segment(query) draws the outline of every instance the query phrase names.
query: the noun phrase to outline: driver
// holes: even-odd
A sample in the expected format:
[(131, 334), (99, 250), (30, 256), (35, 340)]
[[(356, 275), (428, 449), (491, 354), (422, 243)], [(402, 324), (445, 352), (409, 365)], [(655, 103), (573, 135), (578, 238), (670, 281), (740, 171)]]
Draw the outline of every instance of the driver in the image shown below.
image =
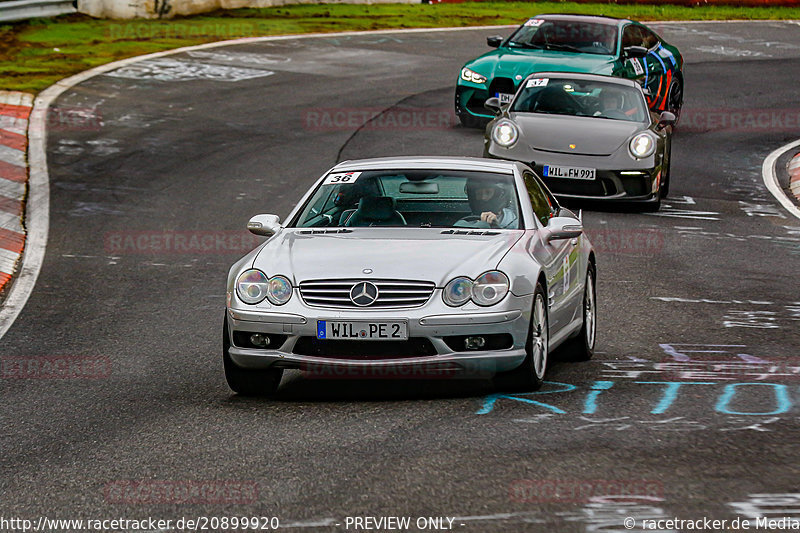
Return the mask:
[(611, 89), (604, 89), (601, 93), (599, 98), (600, 110), (595, 113), (595, 116), (614, 114), (614, 112), (623, 112), (622, 95)]
[(511, 228), (518, 226), (517, 215), (509, 206), (509, 200), (507, 190), (495, 183), (482, 179), (472, 178), (467, 181), (466, 191), (470, 207), (475, 217), (479, 217), (480, 221), (499, 228)]

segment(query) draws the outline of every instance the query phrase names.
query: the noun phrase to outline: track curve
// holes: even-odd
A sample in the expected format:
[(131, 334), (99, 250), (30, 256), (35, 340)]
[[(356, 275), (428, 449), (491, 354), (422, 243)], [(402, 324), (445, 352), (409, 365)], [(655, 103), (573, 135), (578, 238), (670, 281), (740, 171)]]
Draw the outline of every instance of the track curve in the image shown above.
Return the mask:
[[(339, 381), (287, 376), (275, 401), (255, 401), (231, 396), (222, 377), (219, 349), (226, 268), (254, 242), (243, 240), (245, 222), (256, 212), (286, 213), (308, 185), (337, 160), (395, 154), (481, 155), (482, 132), (457, 127), (451, 111), (452, 85), (461, 62), (484, 51), (485, 30), (346, 35), (245, 43), (159, 57), (86, 80), (59, 96), (55, 107), (81, 109), (101, 119), (102, 126), (49, 131), (47, 154), (51, 181), (50, 236), (38, 283), (20, 316), (2, 340), (3, 373), (2, 515), (100, 518), (105, 516), (274, 515), (302, 530), (344, 530), (344, 517), (358, 515), (449, 516), (473, 531), (584, 531), (625, 517), (731, 518), (759, 493), (794, 493), (797, 479), (799, 295), (796, 289), (800, 227), (768, 194), (760, 180), (761, 162), (773, 149), (797, 137), (800, 26), (777, 23), (665, 24), (653, 26), (685, 52), (687, 79), (685, 114), (673, 146), (672, 198), (657, 216), (591, 209), (583, 217), (598, 250), (598, 356), (589, 363), (557, 362), (549, 373), (550, 387), (540, 395), (499, 395), (484, 382)], [(257, 495), (226, 503), (109, 495), (109, 487), (154, 480), (177, 482), (212, 480), (256, 484)], [(84, 371), (80, 379), (25, 379), (16, 369), (22, 358), (42, 363), (59, 359), (94, 364), (109, 371)], [(589, 500), (584, 485), (594, 497), (612, 494), (616, 487), (639, 492), (639, 498)]]

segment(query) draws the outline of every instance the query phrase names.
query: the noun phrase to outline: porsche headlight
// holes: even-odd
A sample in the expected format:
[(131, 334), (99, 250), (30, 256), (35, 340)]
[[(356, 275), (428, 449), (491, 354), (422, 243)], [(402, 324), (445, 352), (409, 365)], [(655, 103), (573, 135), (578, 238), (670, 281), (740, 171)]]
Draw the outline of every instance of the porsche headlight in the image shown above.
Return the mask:
[(445, 287), (443, 291), (443, 300), (447, 305), (455, 307), (463, 305), (470, 299), (473, 283), (471, 279), (464, 277), (459, 277), (450, 281)]
[(477, 84), (481, 84), (485, 83), (487, 79), (486, 76), (481, 75), (475, 72), (468, 68), (464, 67), (461, 71), (461, 79), (465, 81), (472, 82)]
[(272, 304), (278, 305), (282, 305), (286, 303), (290, 300), (293, 291), (291, 283), (286, 277), (278, 275), (269, 279), (267, 297)]
[(491, 271), (483, 274), (476, 279), (472, 286), (472, 299), (477, 305), (484, 306), (490, 306), (499, 302), (505, 297), (509, 290), (509, 282), (508, 278), (504, 273), (497, 271)]
[(256, 269), (249, 269), (242, 273), (238, 278), (236, 284), (236, 290), (239, 297), (244, 303), (253, 305), (261, 302), (266, 298), (269, 290), (269, 281), (264, 273)]
[(515, 144), (519, 136), (519, 131), (512, 121), (505, 120), (501, 120), (493, 127), (492, 134), (492, 138), (495, 143), (503, 147), (508, 148)]
[(656, 143), (652, 136), (646, 133), (640, 133), (631, 140), (629, 145), (629, 149), (632, 156), (640, 159), (645, 158), (653, 154), (656, 147)]

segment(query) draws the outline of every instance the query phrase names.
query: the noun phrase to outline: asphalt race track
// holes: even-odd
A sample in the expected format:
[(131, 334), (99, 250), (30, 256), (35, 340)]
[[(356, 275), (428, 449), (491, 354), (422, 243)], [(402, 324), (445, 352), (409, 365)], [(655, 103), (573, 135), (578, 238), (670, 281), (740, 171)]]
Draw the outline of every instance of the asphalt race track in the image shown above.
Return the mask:
[[(26, 307), (1, 342), (3, 358), (34, 357), (94, 365), (78, 379), (20, 379), (4, 373), (0, 398), (0, 515), (30, 518), (177, 518), (204, 516), (273, 516), (293, 531), (360, 531), (346, 517), (394, 516), (423, 517), (451, 517), (456, 531), (627, 531), (623, 519), (666, 518), (731, 520), (755, 515), (800, 517), (800, 290), (800, 222), (782, 209), (761, 183), (761, 163), (770, 152), (800, 136), (800, 25), (789, 23), (668, 23), (652, 26), (684, 52), (687, 84), (683, 121), (674, 139), (671, 196), (657, 215), (584, 206), (584, 224), (598, 251), (599, 352), (591, 363), (557, 361), (541, 393), (504, 395), (486, 381), (321, 379), (288, 372), (275, 400), (244, 399), (230, 393), (222, 373), (221, 346), (225, 275), (230, 264), (256, 243), (243, 228), (256, 213), (286, 214), (310, 184), (338, 160), (397, 154), (482, 155), (482, 131), (461, 129), (452, 113), (452, 90), (461, 63), (486, 50), (485, 37), (499, 30), (348, 35), (247, 43), (163, 57), (92, 78), (61, 95), (55, 108), (84, 111), (95, 119), (49, 130), (47, 152), (51, 183), (50, 237), (41, 274)], [(193, 482), (209, 491), (222, 484), (236, 489), (226, 495), (181, 496)]]

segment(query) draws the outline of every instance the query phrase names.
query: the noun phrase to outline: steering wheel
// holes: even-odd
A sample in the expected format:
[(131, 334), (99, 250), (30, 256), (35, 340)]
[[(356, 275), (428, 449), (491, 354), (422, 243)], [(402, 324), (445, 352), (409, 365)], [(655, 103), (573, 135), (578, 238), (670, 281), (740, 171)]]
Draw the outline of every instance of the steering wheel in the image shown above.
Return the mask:
[[(460, 218), (458, 222), (479, 222), (485, 224), (488, 228), (495, 227), (500, 227), (495, 223), (497, 222), (489, 223), (481, 220), (481, 215), (470, 215)], [(476, 228), (480, 228), (480, 226), (476, 226)]]

